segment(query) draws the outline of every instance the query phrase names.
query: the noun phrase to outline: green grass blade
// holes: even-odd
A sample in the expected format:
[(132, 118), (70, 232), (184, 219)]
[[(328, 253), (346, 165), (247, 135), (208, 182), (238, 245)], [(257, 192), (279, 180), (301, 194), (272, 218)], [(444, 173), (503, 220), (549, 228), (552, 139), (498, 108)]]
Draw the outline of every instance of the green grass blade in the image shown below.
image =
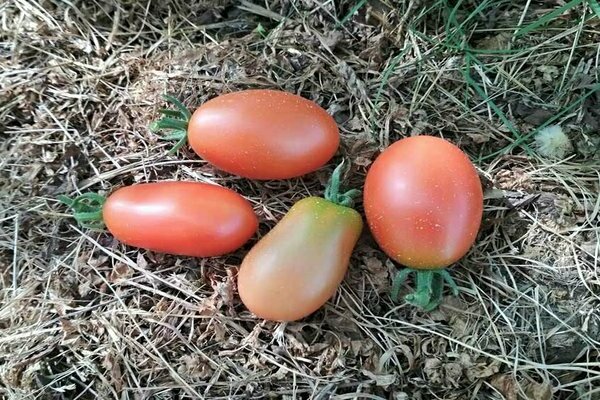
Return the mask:
[(586, 99), (600, 90), (600, 84), (596, 84), (592, 89), (587, 92), (582, 96), (549, 119), (547, 121), (531, 132), (522, 136), (510, 145), (498, 151), (489, 154), (485, 156), (479, 157), (478, 161), (481, 162), (497, 156), (513, 149), (536, 134), (541, 130), (548, 126), (553, 124), (565, 115), (572, 111), (575, 108), (581, 105)]
[[(453, 43), (455, 46), (462, 49), (464, 45), (461, 44), (462, 40), (459, 41), (455, 40), (456, 34), (459, 33), (464, 39), (464, 34), (461, 25), (457, 22), (456, 16), (462, 3), (462, 0), (459, 0), (451, 9), (446, 19), (445, 27), (446, 35), (446, 39), (443, 41)], [(450, 7), (446, 0), (446, 7), (450, 9)]]
[(458, 11), (458, 7), (460, 4), (460, 2), (456, 5), (449, 16), (450, 21), (456, 26), (454, 33), (450, 34), (453, 37), (456, 33), (460, 33), (465, 39), (464, 29), (466, 25), (470, 22), (479, 14), (492, 5), (495, 9), (507, 1), (499, 1), (485, 0), (480, 3), (460, 24), (456, 18), (456, 14)]
[(596, 15), (599, 19), (600, 17), (600, 2), (599, 4), (597, 0), (588, 0), (588, 4), (589, 6)]
[(535, 30), (553, 20), (562, 14), (566, 11), (582, 3), (585, 0), (572, 0), (564, 5), (549, 13), (543, 16), (538, 20), (518, 30), (515, 36), (521, 36)]
[[(465, 69), (463, 70), (463, 74), (469, 86), (473, 88), (478, 95), (484, 100), (513, 135), (519, 143), (523, 143), (522, 137), (520, 133), (510, 121), (504, 113), (486, 93), (484, 89), (474, 80), (470, 73), (470, 67), (472, 63), (479, 65), (483, 70), (483, 65), (471, 54), (467, 52), (466, 58), (470, 61)], [(530, 152), (529, 146), (523, 145), (526, 151)]]
[(367, 0), (361, 0), (353, 6), (347, 14), (343, 17), (341, 21), (340, 21), (335, 25), (338, 27), (343, 25), (351, 19), (354, 14), (364, 6), (367, 2)]

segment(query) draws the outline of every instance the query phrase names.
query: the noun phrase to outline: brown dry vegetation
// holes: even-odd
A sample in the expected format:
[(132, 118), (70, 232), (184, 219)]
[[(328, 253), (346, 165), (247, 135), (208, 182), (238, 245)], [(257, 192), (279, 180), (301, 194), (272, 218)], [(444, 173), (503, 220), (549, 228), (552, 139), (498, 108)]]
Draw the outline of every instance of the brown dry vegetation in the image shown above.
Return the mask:
[[(548, 24), (524, 33), (518, 31), (567, 3), (563, 1), (368, 1), (346, 1), (280, 0), (251, 3), (242, 1), (6, 0), (0, 3), (0, 267), (0, 394), (5, 398), (173, 399), (178, 398), (451, 399), (600, 399), (599, 157), (600, 95), (600, 27), (596, 1), (582, 2), (549, 20)], [(237, 253), (214, 259), (177, 258), (126, 247), (105, 234), (79, 229), (55, 197), (90, 190), (104, 193), (135, 182), (175, 179), (213, 182), (235, 189), (250, 199), (261, 219), (261, 234), (266, 233), (295, 201), (310, 194), (320, 195), (333, 166), (343, 155), (353, 161), (346, 185), (360, 188), (369, 165), (378, 151), (401, 137), (422, 133), (442, 136), (460, 145), (476, 162), (486, 189), (485, 217), (476, 246), (452, 271), (462, 290), (458, 298), (447, 297), (439, 309), (429, 314), (389, 299), (390, 277), (397, 270), (365, 232), (355, 251), (347, 277), (335, 297), (309, 319), (285, 325), (257, 320), (240, 305), (235, 286), (236, 268), (251, 243)], [(148, 131), (166, 91), (174, 94), (192, 108), (221, 93), (252, 87), (281, 88), (317, 101), (337, 119), (344, 139), (337, 157), (321, 171), (291, 181), (255, 182), (220, 173), (187, 149), (172, 157), (165, 154), (170, 145)], [(562, 125), (576, 147), (566, 160), (550, 160), (531, 150), (532, 131), (550, 119)]]

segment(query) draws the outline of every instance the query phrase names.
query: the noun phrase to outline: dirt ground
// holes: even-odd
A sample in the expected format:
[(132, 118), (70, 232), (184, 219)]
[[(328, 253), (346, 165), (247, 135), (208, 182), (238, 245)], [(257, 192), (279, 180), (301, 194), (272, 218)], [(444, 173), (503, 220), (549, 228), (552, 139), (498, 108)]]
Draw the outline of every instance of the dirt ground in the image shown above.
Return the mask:
[[(5, 0), (0, 3), (0, 305), (0, 396), (5, 399), (84, 399), (281, 398), (342, 399), (600, 399), (600, 281), (598, 264), (600, 213), (600, 7), (597, 1), (413, 0), (338, 1), (288, 0), (261, 1)], [(485, 187), (485, 216), (476, 245), (451, 271), (462, 291), (458, 297), (447, 296), (439, 309), (427, 313), (390, 298), (390, 282), (398, 267), (380, 251), (366, 229), (357, 246), (346, 278), (336, 294), (320, 311), (297, 323), (281, 324), (259, 320), (245, 310), (237, 295), (235, 276), (242, 257), (259, 235), (235, 254), (208, 260), (167, 256), (124, 246), (107, 234), (79, 228), (56, 196), (93, 190), (105, 194), (130, 183), (174, 179), (214, 182), (245, 194), (260, 217), (260, 234), (267, 232), (295, 201), (311, 194), (320, 195), (331, 170), (343, 156), (353, 162), (345, 183), (359, 189), (375, 155), (398, 138), (418, 134), (442, 136), (459, 145), (476, 164)], [(188, 149), (168, 156), (169, 144), (147, 129), (164, 105), (161, 94), (172, 93), (192, 109), (218, 94), (255, 87), (284, 89), (316, 101), (332, 114), (340, 126), (343, 141), (338, 154), (327, 166), (298, 180), (255, 182), (219, 172)], [(555, 158), (535, 146), (537, 129), (559, 123), (572, 144), (564, 156)]]

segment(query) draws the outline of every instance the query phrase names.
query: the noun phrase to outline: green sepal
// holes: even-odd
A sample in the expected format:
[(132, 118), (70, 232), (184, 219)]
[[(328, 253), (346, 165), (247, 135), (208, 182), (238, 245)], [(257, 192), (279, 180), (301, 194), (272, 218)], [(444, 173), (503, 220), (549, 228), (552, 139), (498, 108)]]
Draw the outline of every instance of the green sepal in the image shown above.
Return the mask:
[(348, 207), (352, 207), (355, 198), (360, 197), (361, 191), (357, 189), (352, 189), (340, 194), (341, 178), (344, 163), (344, 159), (334, 170), (326, 187), (324, 194), (325, 199), (342, 206)]
[(149, 127), (150, 131), (155, 132), (162, 130), (169, 130), (174, 131), (170, 134), (160, 138), (164, 140), (177, 140), (177, 144), (167, 153), (171, 154), (175, 153), (187, 143), (187, 128), (192, 115), (190, 111), (186, 108), (184, 104), (174, 97), (170, 95), (163, 95), (164, 99), (168, 102), (174, 105), (175, 109), (160, 109), (159, 112), (164, 116), (160, 119), (150, 124)]
[(101, 230), (105, 226), (103, 221), (102, 212), (102, 208), (106, 200), (105, 197), (95, 193), (86, 193), (74, 198), (62, 195), (58, 196), (58, 200), (72, 209), (74, 218), (78, 223), (82, 227), (95, 230)]
[(410, 274), (415, 273), (416, 288), (414, 292), (407, 294), (404, 298), (406, 302), (427, 311), (431, 311), (437, 308), (440, 304), (442, 300), (444, 287), (444, 282), (448, 285), (455, 296), (459, 293), (458, 287), (448, 271), (445, 269), (437, 269), (433, 270), (405, 268), (398, 273), (394, 279), (392, 285), (391, 295), (393, 302), (398, 300), (400, 288), (402, 284)]

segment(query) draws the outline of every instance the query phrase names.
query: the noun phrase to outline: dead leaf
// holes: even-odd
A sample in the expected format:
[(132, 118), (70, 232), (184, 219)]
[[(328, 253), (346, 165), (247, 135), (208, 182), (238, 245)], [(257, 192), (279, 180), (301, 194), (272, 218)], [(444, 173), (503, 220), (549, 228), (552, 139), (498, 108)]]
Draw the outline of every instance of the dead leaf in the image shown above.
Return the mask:
[(347, 126), (349, 130), (354, 131), (363, 131), (365, 128), (365, 124), (363, 120), (358, 116), (354, 116), (354, 117), (347, 121)]
[(272, 379), (277, 380), (284, 380), (287, 375), (288, 375), (290, 371), (286, 368), (281, 367), (272, 375)]
[(224, 325), (220, 322), (216, 322), (212, 325), (214, 333), (214, 337), (217, 342), (222, 342), (226, 340), (227, 334), (227, 330)]
[(526, 393), (529, 400), (552, 400), (552, 387), (548, 382), (540, 383), (534, 382), (529, 384), (526, 390)]
[(340, 41), (343, 37), (343, 32), (340, 30), (331, 30), (333, 31), (329, 31), (326, 35), (321, 38), (321, 42), (323, 45), (331, 50), (334, 50)]
[(350, 347), (355, 357), (362, 356), (366, 356), (370, 355), (374, 347), (374, 343), (369, 339), (364, 340), (354, 340), (350, 342)]
[(482, 50), (502, 50), (507, 48), (511, 40), (512, 36), (512, 32), (502, 32), (496, 35), (487, 37), (481, 40), (477, 43), (476, 48)]
[(517, 384), (512, 376), (507, 374), (501, 374), (491, 377), (490, 384), (496, 389), (508, 400), (518, 400), (518, 395)]
[(136, 263), (138, 267), (142, 269), (146, 269), (148, 267), (148, 263), (143, 254), (142, 253), (138, 253), (137, 256)]
[(209, 363), (197, 355), (184, 355), (180, 360), (181, 364), (178, 368), (177, 372), (182, 375), (191, 378), (196, 379), (200, 379), (205, 380), (213, 375), (213, 370)]
[(435, 385), (439, 385), (443, 383), (442, 371), (441, 370), (442, 363), (439, 359), (435, 358), (429, 358), (425, 360), (423, 370), (428, 379), (431, 384)]
[(554, 116), (554, 112), (537, 107), (532, 107), (520, 102), (516, 104), (513, 110), (514, 114), (518, 117), (522, 118), (526, 122), (531, 125), (538, 126), (544, 123), (549, 119)]
[(327, 343), (315, 343), (317, 344), (310, 345), (308, 351), (309, 354), (321, 354), (323, 351), (331, 346), (331, 344)]
[(350, 92), (356, 97), (363, 99), (368, 97), (367, 94), (367, 88), (365, 84), (357, 75), (354, 69), (347, 62), (343, 61), (335, 66), (335, 68), (339, 75), (341, 76)]
[(256, 324), (253, 329), (246, 337), (242, 339), (241, 344), (245, 346), (248, 346), (254, 348), (260, 348), (260, 341), (259, 337), (263, 330), (261, 324)]
[(410, 348), (410, 347), (404, 344), (401, 344), (396, 347), (404, 354), (405, 358), (406, 357), (408, 364), (408, 368), (411, 369), (414, 367), (415, 361), (415, 357), (413, 352)]
[(327, 373), (331, 373), (333, 371), (337, 368), (344, 368), (345, 364), (343, 359), (336, 351), (336, 347), (331, 346), (327, 348), (322, 352), (318, 358), (314, 371), (320, 373), (327, 371)]
[(466, 375), (469, 380), (472, 381), (483, 378), (487, 378), (499, 372), (499, 367), (497, 363), (487, 364), (483, 363), (479, 363), (469, 367), (466, 372)]
[(530, 173), (519, 167), (512, 167), (508, 169), (501, 169), (495, 174), (494, 181), (498, 188), (506, 190), (529, 192), (534, 191), (534, 185)]
[(463, 374), (463, 368), (459, 363), (452, 362), (444, 364), (445, 382), (457, 388), (460, 387), (459, 381)]
[(235, 285), (235, 281), (232, 270), (228, 268), (227, 275), (224, 280), (211, 280), (211, 285), (215, 293), (210, 297), (216, 300), (215, 307), (220, 310), (223, 305), (227, 305), (230, 312), (233, 310), (234, 306), (233, 302), (235, 297), (234, 292)]
[(285, 336), (287, 350), (295, 357), (306, 357), (309, 352), (309, 346), (301, 335), (296, 335), (288, 333), (285, 333), (284, 338)]
[(364, 257), (363, 261), (367, 270), (369, 273), (369, 278), (372, 282), (378, 294), (379, 293), (384, 293), (389, 292), (390, 288), (389, 273), (388, 269), (381, 260), (375, 257)]
[(327, 320), (328, 325), (335, 328), (335, 331), (339, 334), (344, 335), (349, 338), (354, 339), (362, 338), (363, 336), (360, 329), (354, 320), (349, 316), (345, 316), (342, 315), (338, 316), (333, 316)]
[(467, 133), (467, 136), (471, 138), (475, 144), (482, 144), (488, 142), (491, 138), (490, 136), (486, 134), (472, 133)]
[(111, 349), (106, 355), (103, 361), (103, 365), (109, 373), (113, 384), (116, 391), (120, 393), (122, 389), (123, 385), (122, 374), (119, 362), (114, 355)]
[(354, 158), (354, 164), (361, 167), (368, 167), (373, 161), (371, 158), (362, 156), (358, 156)]
[(396, 374), (376, 374), (371, 372), (367, 370), (362, 370), (362, 373), (368, 377), (374, 380), (376, 385), (385, 389), (386, 389), (391, 385), (395, 383), (396, 379)]
[(115, 283), (129, 278), (133, 275), (134, 271), (126, 263), (118, 262), (110, 273), (108, 279), (111, 283)]
[(558, 67), (549, 65), (541, 65), (537, 67), (538, 71), (542, 72), (544, 81), (549, 82), (553, 82), (560, 74)]
[(90, 292), (91, 288), (91, 284), (89, 280), (83, 280), (78, 286), (78, 292), (81, 297), (86, 297)]

